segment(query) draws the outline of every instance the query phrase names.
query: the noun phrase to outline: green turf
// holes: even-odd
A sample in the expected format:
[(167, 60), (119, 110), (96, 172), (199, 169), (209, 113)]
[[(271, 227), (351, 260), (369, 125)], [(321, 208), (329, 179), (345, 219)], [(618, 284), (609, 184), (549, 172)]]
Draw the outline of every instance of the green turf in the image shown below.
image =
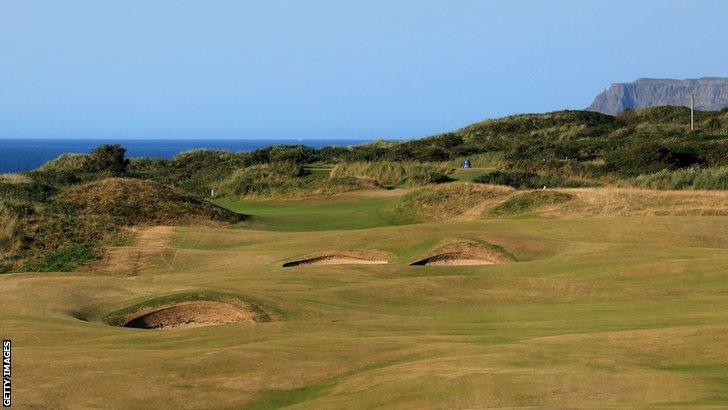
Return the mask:
[(244, 225), (255, 229), (297, 231), (336, 230), (363, 229), (390, 225), (394, 222), (379, 215), (378, 209), (390, 199), (387, 198), (355, 198), (351, 199), (325, 200), (305, 200), (281, 202), (265, 201), (218, 201), (217, 204), (234, 211), (249, 216)]
[[(250, 215), (254, 229), (201, 226), (176, 228), (172, 240), (135, 257), (139, 264), (150, 263), (163, 252), (166, 263), (152, 264), (135, 276), (105, 271), (0, 275), (0, 331), (13, 341), (13, 397), (18, 408), (53, 406), (132, 408), (360, 408), (611, 407), (622, 408), (728, 406), (728, 216), (618, 216), (511, 219), (506, 218), (397, 225), (378, 219), (376, 211), (388, 198), (347, 198), (280, 203), (238, 202), (224, 205)], [(253, 303), (268, 314), (271, 321), (171, 330), (128, 329), (109, 325), (102, 320), (137, 308), (190, 297), (222, 300), (231, 295)], [(519, 262), (487, 266), (408, 266), (444, 241), (455, 239), (481, 241), (503, 248)], [(282, 268), (281, 263), (320, 251), (377, 249), (390, 254), (388, 265), (316, 265)]]
[(472, 168), (466, 169), (460, 168), (455, 170), (447, 176), (456, 181), (473, 182), (477, 178), (482, 175), (495, 169), (489, 168)]

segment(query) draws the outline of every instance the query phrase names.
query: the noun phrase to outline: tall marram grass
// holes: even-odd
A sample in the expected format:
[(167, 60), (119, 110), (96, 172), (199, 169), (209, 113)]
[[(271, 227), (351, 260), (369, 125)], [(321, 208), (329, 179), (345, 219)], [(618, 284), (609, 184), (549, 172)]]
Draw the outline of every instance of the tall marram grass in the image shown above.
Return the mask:
[(671, 171), (667, 170), (660, 171), (652, 174), (642, 175), (634, 178), (631, 182), (636, 186), (657, 189), (690, 189), (719, 190), (728, 189), (728, 167), (699, 168), (694, 167), (685, 169)]
[(407, 185), (411, 186), (422, 185), (429, 183), (438, 183), (450, 181), (447, 175), (452, 169), (445, 164), (438, 164), (418, 162), (392, 162), (378, 161), (376, 162), (352, 162), (337, 164), (331, 171), (331, 178), (352, 177), (360, 179), (371, 179), (383, 185), (393, 186), (402, 185)]
[[(7, 209), (0, 203), (0, 252), (14, 250), (18, 244), (19, 237), (17, 239), (16, 231), (18, 223), (18, 217), (11, 211)], [(2, 257), (1, 253), (0, 257)]]

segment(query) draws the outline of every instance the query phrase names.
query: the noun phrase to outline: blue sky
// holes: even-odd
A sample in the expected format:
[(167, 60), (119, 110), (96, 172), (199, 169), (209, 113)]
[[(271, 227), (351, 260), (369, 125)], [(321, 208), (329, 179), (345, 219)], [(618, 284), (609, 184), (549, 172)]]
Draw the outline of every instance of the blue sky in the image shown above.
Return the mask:
[(421, 136), (457, 128), (475, 120), (515, 113), (585, 108), (609, 83), (631, 81), (639, 77), (673, 77), (728, 76), (728, 1), (415, 1), (393, 0), (301, 1), (147, 0), (103, 1), (8, 0), (0, 2), (0, 137), (160, 138), (400, 138)]

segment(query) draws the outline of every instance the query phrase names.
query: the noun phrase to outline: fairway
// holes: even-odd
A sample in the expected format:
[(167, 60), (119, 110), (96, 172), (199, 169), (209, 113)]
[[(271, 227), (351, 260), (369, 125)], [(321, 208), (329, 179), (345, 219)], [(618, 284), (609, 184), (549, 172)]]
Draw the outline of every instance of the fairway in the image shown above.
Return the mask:
[[(21, 273), (0, 276), (0, 327), (13, 341), (13, 400), (20, 409), (52, 402), (64, 407), (166, 408), (212, 407), (217, 408), (361, 408), (382, 407), (419, 408), (551, 406), (555, 407), (724, 405), (728, 398), (728, 216), (586, 216), (490, 218), (397, 226), (377, 217), (377, 209), (392, 197), (352, 197), (282, 203), (234, 203), (227, 206), (251, 216), (237, 227), (174, 227), (169, 241), (152, 249), (136, 272), (95, 269), (70, 273)], [(222, 304), (250, 308), (235, 322), (202, 327), (150, 329), (126, 328), (121, 320), (176, 301), (204, 304), (197, 314)], [(444, 246), (465, 242), (480, 244), (505, 255), (494, 264), (475, 266), (409, 266)], [(325, 252), (377, 252), (387, 264), (302, 265), (284, 268), (282, 264)]]

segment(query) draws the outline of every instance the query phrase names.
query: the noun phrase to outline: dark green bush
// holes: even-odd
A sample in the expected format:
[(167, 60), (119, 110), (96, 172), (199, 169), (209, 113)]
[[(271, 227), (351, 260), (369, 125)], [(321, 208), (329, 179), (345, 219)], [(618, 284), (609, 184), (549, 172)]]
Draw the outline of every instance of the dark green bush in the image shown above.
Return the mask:
[(102, 254), (97, 244), (85, 243), (83, 244), (74, 244), (63, 248), (50, 250), (44, 253), (41, 259), (37, 261), (31, 261), (26, 264), (26, 269), (30, 271), (51, 272), (69, 271), (77, 268), (91, 261), (100, 259)]
[(125, 157), (126, 149), (120, 145), (116, 144), (105, 144), (93, 149), (86, 163), (88, 170), (93, 173), (105, 172), (112, 176), (120, 176), (125, 174), (130, 161)]
[(631, 144), (623, 148), (619, 148), (607, 153), (605, 157), (605, 170), (626, 176), (632, 176), (657, 172), (663, 170), (673, 170), (702, 164), (703, 161), (690, 146), (669, 145), (654, 141), (649, 141)]
[(474, 179), (474, 182), (487, 184), (504, 185), (522, 189), (531, 189), (545, 187), (581, 187), (590, 185), (583, 182), (567, 178), (561, 175), (555, 174), (540, 175), (533, 172), (523, 171), (495, 171), (480, 176)]

